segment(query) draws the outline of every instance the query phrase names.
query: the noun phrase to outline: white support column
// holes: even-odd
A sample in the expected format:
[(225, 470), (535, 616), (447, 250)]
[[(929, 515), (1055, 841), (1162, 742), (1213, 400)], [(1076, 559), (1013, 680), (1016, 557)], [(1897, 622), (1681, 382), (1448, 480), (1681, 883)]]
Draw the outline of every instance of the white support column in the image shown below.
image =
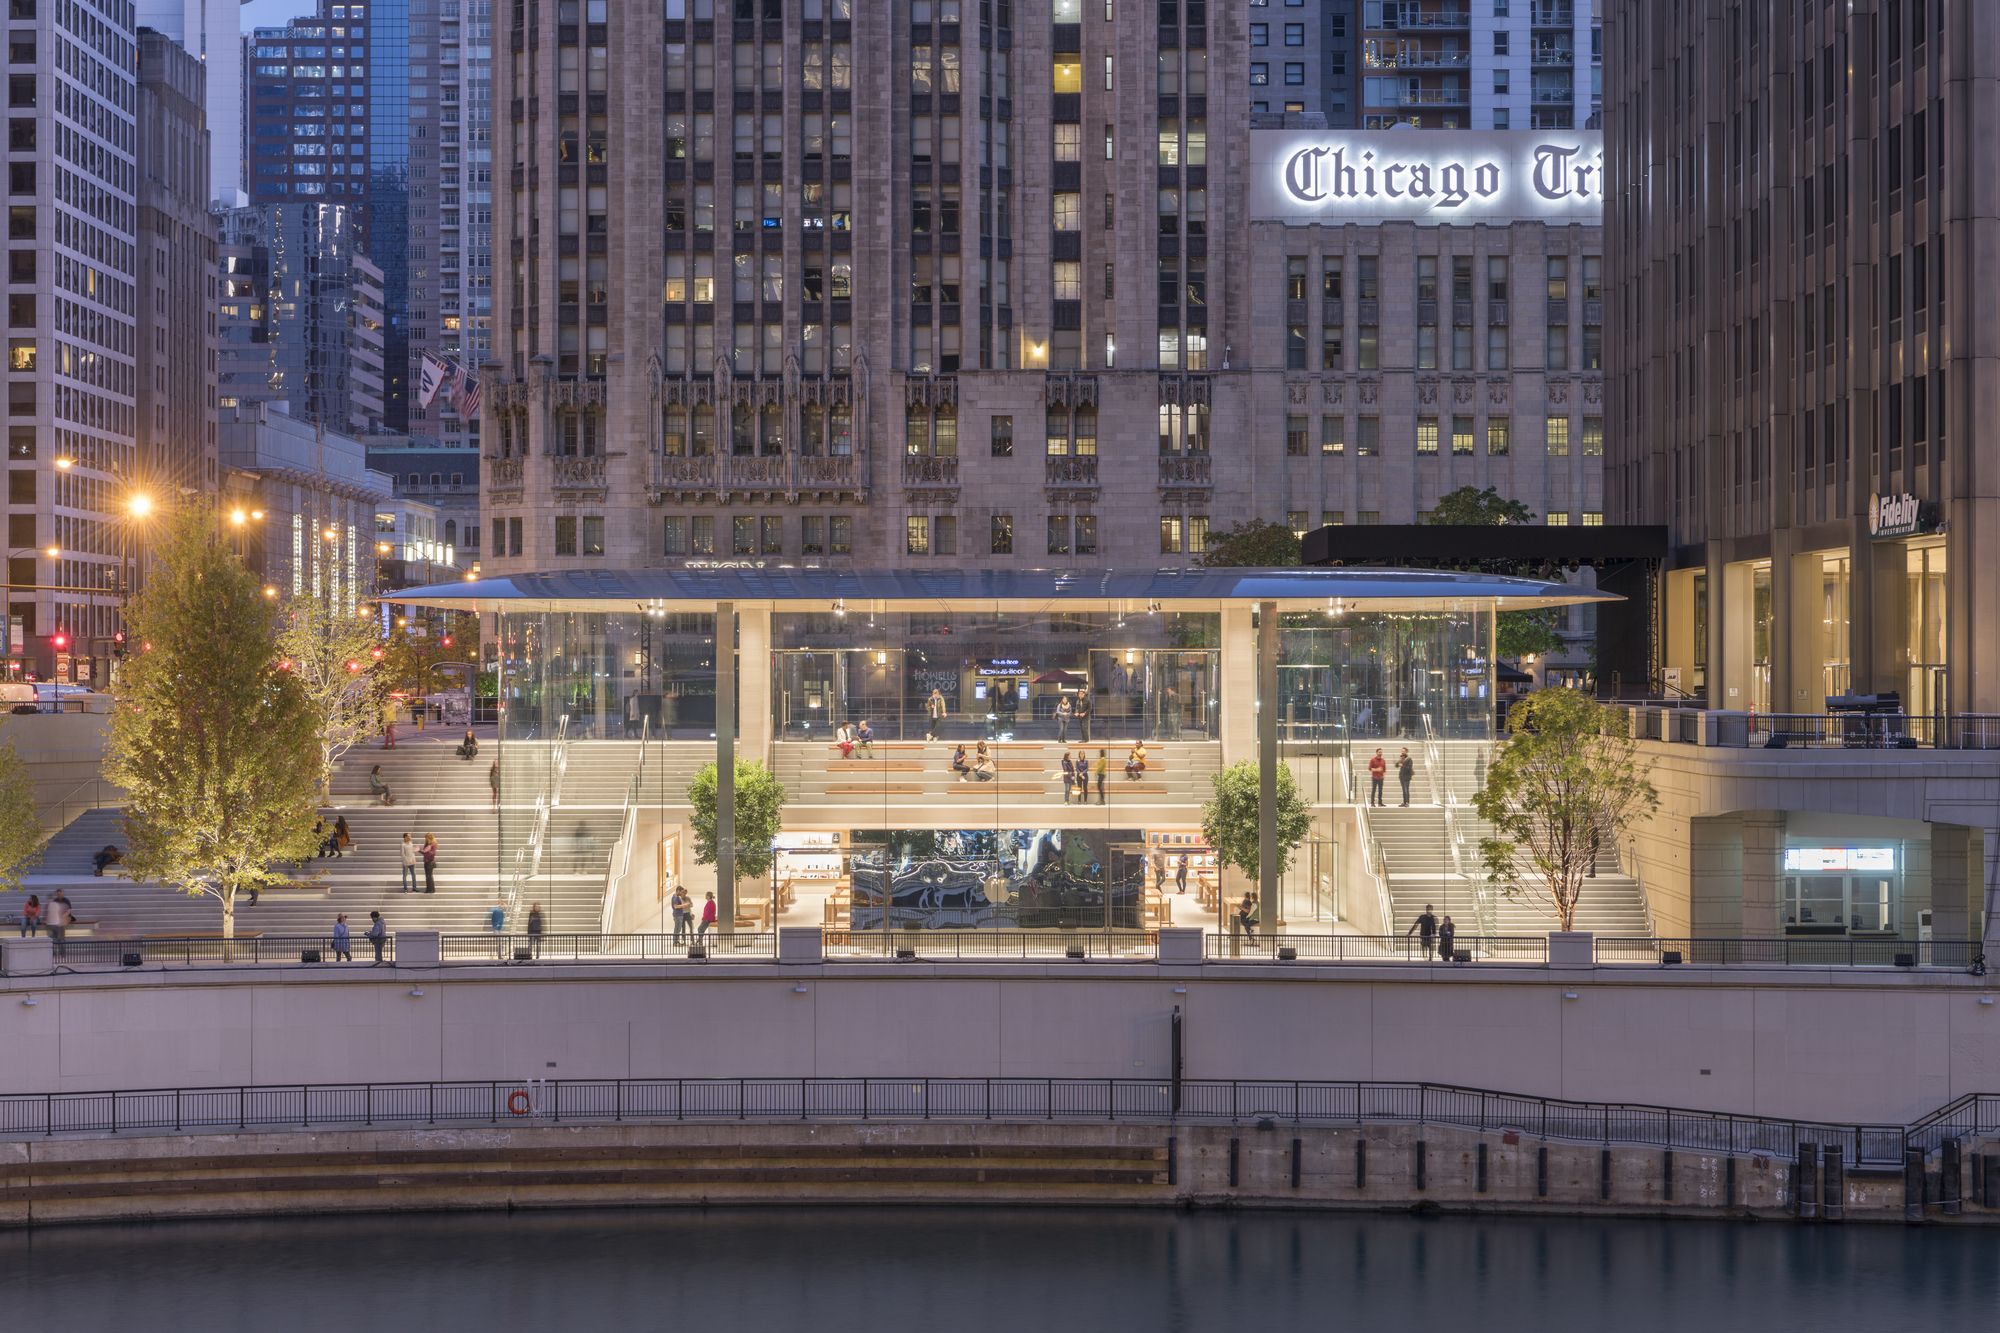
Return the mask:
[(740, 697), (739, 756), (768, 765), (771, 761), (770, 747), (772, 738), (771, 675), (771, 611), (765, 607), (738, 611), (738, 649), (737, 680)]
[(1224, 766), (1252, 758), (1256, 754), (1255, 695), (1257, 684), (1257, 645), (1250, 607), (1233, 605), (1221, 611), (1221, 646), (1218, 729), (1222, 750), (1221, 760)]

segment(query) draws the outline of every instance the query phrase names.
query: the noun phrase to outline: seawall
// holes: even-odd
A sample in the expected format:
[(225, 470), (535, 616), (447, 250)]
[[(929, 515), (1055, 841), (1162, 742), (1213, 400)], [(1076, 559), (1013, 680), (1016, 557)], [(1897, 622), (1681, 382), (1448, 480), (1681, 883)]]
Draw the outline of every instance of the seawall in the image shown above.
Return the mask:
[[(21, 1227), (96, 1221), (371, 1211), (786, 1204), (1114, 1205), (1153, 1207), (1313, 1208), (1791, 1219), (1801, 1216), (1796, 1164), (1762, 1155), (1728, 1156), (1537, 1141), (1520, 1135), (1390, 1124), (1339, 1128), (1069, 1124), (813, 1123), (491, 1127), (58, 1139), (0, 1144), (0, 1226)], [(1806, 1176), (1806, 1211), (1832, 1221), (1908, 1221), (1909, 1187), (1921, 1188), (1916, 1217), (1985, 1224), (2000, 1216), (1970, 1196), (1947, 1216), (1936, 1169), (1921, 1184), (1896, 1171), (1858, 1172)]]

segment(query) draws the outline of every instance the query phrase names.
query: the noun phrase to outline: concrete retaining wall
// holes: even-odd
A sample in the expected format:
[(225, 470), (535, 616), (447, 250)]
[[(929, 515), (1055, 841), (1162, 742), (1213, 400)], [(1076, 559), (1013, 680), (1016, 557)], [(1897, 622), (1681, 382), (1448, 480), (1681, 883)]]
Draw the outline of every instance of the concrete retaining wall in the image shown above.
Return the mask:
[[(468, 1130), (366, 1130), (44, 1141), (0, 1145), (0, 1226), (231, 1215), (584, 1206), (841, 1203), (977, 1203), (1500, 1211), (1572, 1214), (1794, 1217), (1791, 1164), (1760, 1157), (1730, 1158), (1525, 1140), (1519, 1136), (1403, 1126), (1336, 1129), (913, 1123), (897, 1124), (506, 1126)], [(1849, 1173), (1841, 1195), (1845, 1220), (1904, 1221), (1904, 1178)], [(1969, 1203), (1952, 1220), (1988, 1221), (2000, 1216)]]
[(548, 1078), (881, 1077), (1167, 1077), (1174, 1009), (1183, 1010), (1187, 1078), (1434, 1081), (1536, 1096), (1627, 1102), (1849, 1123), (1905, 1124), (1966, 1093), (2000, 1091), (2000, 1005), (1984, 1004), (1984, 979), (1929, 973), (1781, 970), (1321, 967), (1299, 964), (1096, 964), (601, 965), (185, 969), (0, 978), (0, 1092), (28, 1093), (193, 1086)]

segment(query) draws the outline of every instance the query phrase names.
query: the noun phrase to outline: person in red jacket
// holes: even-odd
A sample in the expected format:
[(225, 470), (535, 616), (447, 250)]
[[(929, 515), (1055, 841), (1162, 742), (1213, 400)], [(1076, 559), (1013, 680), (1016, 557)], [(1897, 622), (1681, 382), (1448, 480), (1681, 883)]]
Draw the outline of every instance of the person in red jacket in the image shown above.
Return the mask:
[(1387, 765), (1381, 749), (1377, 747), (1367, 766), (1370, 782), (1369, 804), (1379, 807), (1384, 805), (1384, 787)]
[(697, 942), (705, 942), (707, 934), (717, 922), (718, 910), (714, 892), (710, 891), (706, 894), (706, 898), (701, 915), (699, 928), (697, 932)]

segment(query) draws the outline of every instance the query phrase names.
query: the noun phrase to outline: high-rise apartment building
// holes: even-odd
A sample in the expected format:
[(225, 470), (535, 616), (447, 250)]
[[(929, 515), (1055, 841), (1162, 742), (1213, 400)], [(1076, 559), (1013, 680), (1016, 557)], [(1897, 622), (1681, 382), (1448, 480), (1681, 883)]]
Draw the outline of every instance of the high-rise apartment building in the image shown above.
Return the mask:
[(2000, 368), (1986, 351), (1996, 314), (1982, 298), (1996, 283), (1990, 177), (1979, 156), (1992, 138), (1990, 87), (2000, 72), (2000, 30), (1990, 5), (1931, 3), (1692, 7), (1612, 0), (1605, 25), (1612, 89), (1606, 110), (1608, 308), (1612, 350), (1606, 483), (1614, 513), (1669, 526), (1674, 544), (1661, 636), (1662, 684), (1705, 696), (1712, 708), (1818, 714), (1829, 695), (1894, 691), (1909, 714), (2000, 712), (2000, 602), (1983, 576), (2000, 522), (1994, 475), (2000, 459), (1979, 424), (2000, 394)]
[(216, 220), (209, 208), (209, 139), (204, 122), (204, 63), (164, 34), (142, 28), (139, 32), (136, 166), (138, 174), (136, 314), (138, 322), (136, 409), (137, 473), (166, 494), (213, 494), (217, 487), (216, 439), (218, 270)]
[[(417, 0), (411, 7), (410, 136), (409, 359), (415, 368), (427, 352), (475, 373), (488, 354), (491, 316), (491, 0)], [(412, 394), (408, 407), (408, 430), (414, 441), (433, 441), (445, 447), (476, 447), (478, 421), (461, 419), (450, 395), (423, 406)]]
[(210, 136), (208, 174), (211, 199), (229, 207), (238, 203), (243, 186), (243, 68), (244, 46), (241, 34), (242, 0), (138, 0), (139, 26), (163, 33), (199, 62), (205, 77), (203, 105)]
[(1579, 129), (1593, 126), (1602, 102), (1600, 0), (1249, 0), (1248, 82), (1253, 116), (1324, 115), (1327, 126), (1384, 129), (1405, 125), (1436, 129)]
[(107, 662), (135, 534), (129, 503), (140, 494), (134, 433), (137, 335), (136, 25), (130, 0), (15, 0), (7, 8), (7, 390), (6, 597), (9, 669), (66, 675), (90, 675), (93, 657)]
[(364, 435), (381, 429), (384, 409), (384, 296), (381, 270), (355, 245), (353, 211), (336, 204), (304, 203), (242, 207), (222, 214), (219, 395), (224, 410), (259, 402), (287, 402), (294, 418)]

